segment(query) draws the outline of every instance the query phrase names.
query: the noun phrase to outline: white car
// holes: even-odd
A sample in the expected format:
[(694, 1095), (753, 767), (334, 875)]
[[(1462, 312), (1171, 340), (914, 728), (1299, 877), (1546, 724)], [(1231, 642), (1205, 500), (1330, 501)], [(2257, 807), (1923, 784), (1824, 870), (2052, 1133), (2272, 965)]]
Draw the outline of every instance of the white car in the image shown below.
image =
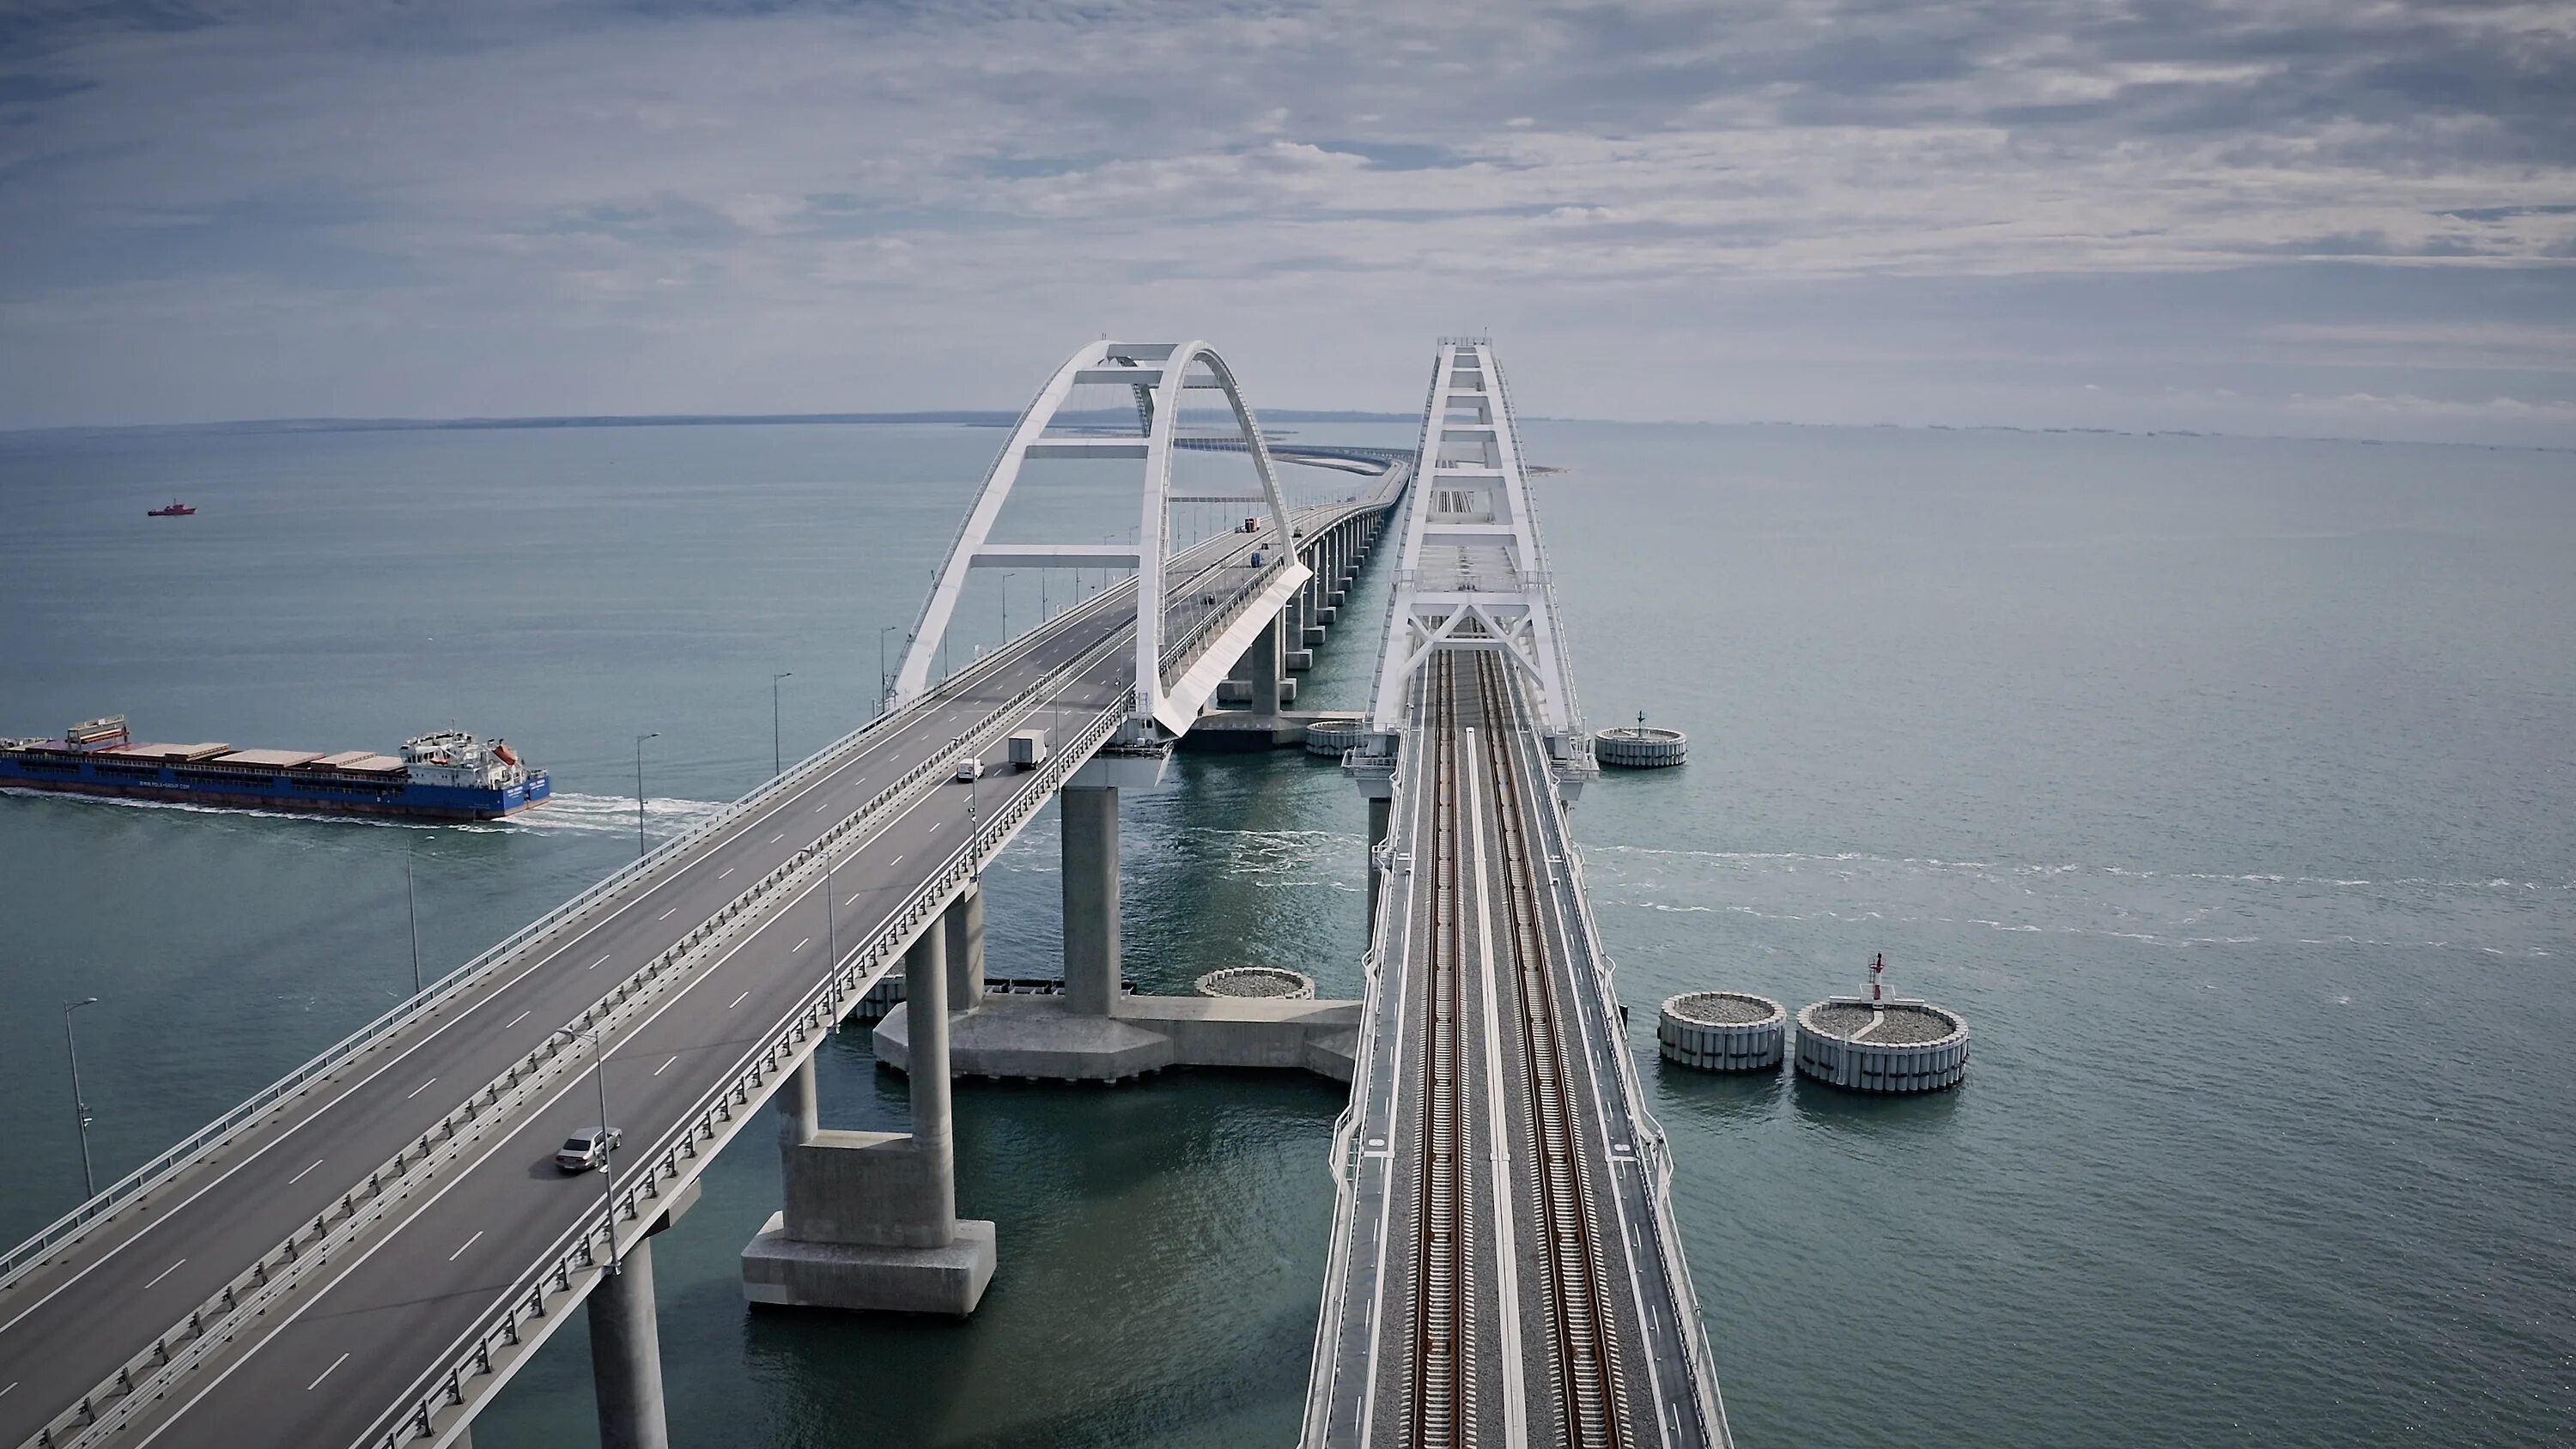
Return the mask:
[(959, 782), (972, 782), (978, 780), (983, 772), (983, 762), (979, 757), (969, 756), (959, 760), (956, 766), (954, 779)]

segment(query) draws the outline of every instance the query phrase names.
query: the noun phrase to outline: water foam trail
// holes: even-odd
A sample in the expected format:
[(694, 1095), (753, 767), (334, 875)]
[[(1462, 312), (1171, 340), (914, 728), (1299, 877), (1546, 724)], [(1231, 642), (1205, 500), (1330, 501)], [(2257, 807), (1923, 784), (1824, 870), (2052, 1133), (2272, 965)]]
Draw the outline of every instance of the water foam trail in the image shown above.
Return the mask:
[(1586, 849), (1599, 904), (1665, 913), (1716, 912), (1761, 920), (1846, 922), (1880, 920), (2019, 934), (2090, 935), (2173, 949), (2220, 949), (2276, 942), (2306, 947), (2399, 949), (2524, 959), (2551, 959), (2576, 932), (2576, 884), (2494, 877), (2448, 880), (2390, 875), (2376, 879), (2263, 872), (2165, 871), (2077, 862), (1958, 861), (1852, 852), (1716, 851), (1609, 845)]

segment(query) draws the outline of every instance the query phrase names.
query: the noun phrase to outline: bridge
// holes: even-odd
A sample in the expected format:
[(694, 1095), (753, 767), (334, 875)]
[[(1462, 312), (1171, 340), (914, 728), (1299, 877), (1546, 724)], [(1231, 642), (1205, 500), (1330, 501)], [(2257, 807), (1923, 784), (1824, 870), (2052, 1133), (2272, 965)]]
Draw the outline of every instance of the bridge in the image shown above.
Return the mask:
[[(751, 1302), (971, 1314), (1005, 1249), (956, 1202), (948, 1083), (953, 1073), (1115, 1078), (1182, 1062), (1301, 1067), (1354, 1081), (1308, 1441), (1724, 1443), (1723, 1417), (1669, 1217), (1661, 1139), (1640, 1107), (1560, 803), (1589, 769), (1505, 399), (1483, 345), (1444, 345), (1420, 451), (1272, 447), (1224, 361), (1206, 345), (1096, 342), (1064, 363), (1014, 426), (937, 576), (880, 717), (510, 937), (163, 1153), (0, 1260), (0, 1443), (449, 1446), (577, 1307), (588, 1313), (604, 1443), (665, 1444), (650, 1240), (689, 1209), (703, 1168), (770, 1105), (785, 1170), (782, 1209), (742, 1252)], [(1369, 999), (1354, 1003), (1132, 997), (1119, 984), (1118, 798), (1159, 782), (1170, 748), (1227, 695), (1278, 721), (1309, 651), (1338, 625), (1344, 587), (1409, 495), (1403, 559), (1370, 730), (1345, 765), (1370, 793), (1375, 865)], [(1062, 990), (1037, 998), (984, 991), (980, 872), (1052, 800), (1059, 801), (1065, 922)], [(876, 1031), (880, 1057), (908, 1074), (912, 1132), (847, 1134), (819, 1128), (811, 1054), (846, 1017), (900, 995)], [(945, 672), (978, 569), (1094, 569), (1120, 580)], [(1012, 499), (1099, 480), (1103, 463), (1142, 475), (1129, 542), (1011, 537)], [(553, 1173), (555, 1145), (606, 1119), (624, 1133), (602, 1174)], [(1290, 506), (1287, 467), (1340, 470), (1344, 496)], [(1216, 504), (1242, 528), (1183, 543), (1174, 509)], [(1175, 483), (1178, 457), (1231, 452), (1233, 484)], [(1490, 1006), (1498, 960), (1513, 964), (1511, 1016)], [(1454, 1063), (1514, 1052), (1494, 1071)]]

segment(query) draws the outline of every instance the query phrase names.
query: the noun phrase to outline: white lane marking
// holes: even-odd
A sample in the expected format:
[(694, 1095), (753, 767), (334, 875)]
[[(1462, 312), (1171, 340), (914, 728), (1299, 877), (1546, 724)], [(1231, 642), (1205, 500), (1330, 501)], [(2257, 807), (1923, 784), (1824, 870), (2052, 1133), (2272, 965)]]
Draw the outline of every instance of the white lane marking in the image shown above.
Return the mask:
[(185, 1263), (187, 1259), (182, 1257), (142, 1286), (146, 1291), (155, 1286)]
[(425, 1081), (406, 1095), (405, 1099), (409, 1100), (416, 1097), (430, 1085), (439, 1079), (434, 1076)]
[(728, 1006), (728, 1011), (737, 1007), (751, 994), (749, 990), (746, 990), (732, 1002)]
[(596, 969), (597, 966), (608, 961), (613, 953), (608, 953), (599, 958), (585, 969)]
[(935, 820), (931, 822), (929, 829), (936, 832), (944, 823), (944, 821)]
[(822, 813), (828, 806), (829, 802), (827, 801), (822, 803), (818, 803), (813, 813)]
[(670, 1066), (676, 1063), (677, 1057), (675, 1056), (667, 1061), (651, 1075), (657, 1077)]
[(307, 1392), (311, 1392), (338, 1367), (350, 1357), (350, 1352), (343, 1352), (338, 1358), (308, 1385)]
[(784, 832), (782, 831), (772, 837), (770, 843), (774, 843), (783, 838)]
[(6, 1388), (0, 1388), (0, 1396), (4, 1396), (15, 1389), (18, 1385), (20, 1381), (12, 1381)]
[(289, 1179), (289, 1185), (299, 1182), (322, 1164), (323, 1159), (316, 1159), (315, 1161)]
[(464, 1252), (472, 1247), (484, 1234), (484, 1230), (479, 1230), (456, 1250), (449, 1255), (448, 1262), (454, 1262)]
[(657, 921), (666, 919), (677, 910), (677, 905), (667, 909), (657, 917)]
[(889, 868), (893, 865), (899, 864), (903, 858), (902, 854), (897, 854), (892, 860), (888, 862)]
[(791, 948), (791, 954), (800, 951), (808, 944), (810, 944), (810, 937), (801, 939), (795, 947)]
[(524, 1010), (504, 1025), (505, 1030), (514, 1027), (532, 1013), (532, 1009)]
[(719, 880), (730, 876), (734, 871), (735, 867), (729, 866), (719, 874)]

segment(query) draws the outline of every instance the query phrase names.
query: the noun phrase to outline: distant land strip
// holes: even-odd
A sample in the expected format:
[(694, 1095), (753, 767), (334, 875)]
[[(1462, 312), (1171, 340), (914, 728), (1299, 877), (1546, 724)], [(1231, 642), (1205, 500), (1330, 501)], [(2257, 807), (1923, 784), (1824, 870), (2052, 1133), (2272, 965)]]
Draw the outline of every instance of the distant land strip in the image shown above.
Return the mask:
[[(7, 430), (19, 434), (74, 434), (172, 432), (240, 434), (444, 430), (504, 430), (765, 425), (931, 424), (982, 427), (1009, 427), (1018, 421), (1019, 413), (1005, 410), (930, 410), (895, 412), (782, 414), (579, 415), (512, 418), (304, 418), (191, 423), (68, 426)], [(1381, 422), (1419, 424), (1414, 415), (1358, 411), (1271, 409), (1258, 413), (1265, 423)], [(1099, 419), (1134, 419), (1132, 410), (1101, 409)], [(1073, 421), (1088, 415), (1067, 410), (1058, 417)]]

